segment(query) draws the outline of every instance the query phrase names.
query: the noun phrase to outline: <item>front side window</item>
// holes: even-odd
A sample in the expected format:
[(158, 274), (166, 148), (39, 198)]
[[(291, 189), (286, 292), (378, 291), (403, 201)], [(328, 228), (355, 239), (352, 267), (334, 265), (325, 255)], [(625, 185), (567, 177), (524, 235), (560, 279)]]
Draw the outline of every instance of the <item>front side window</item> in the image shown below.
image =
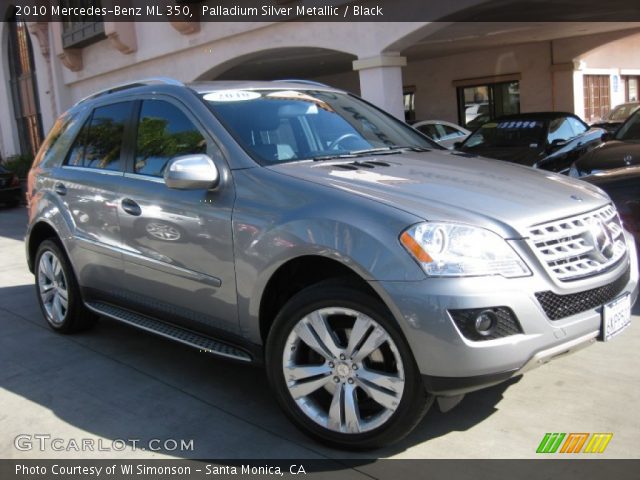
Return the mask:
[(615, 136), (616, 140), (632, 141), (636, 141), (640, 140), (640, 110), (630, 117), (620, 128), (617, 132)]
[(67, 159), (67, 165), (107, 170), (122, 170), (121, 150), (124, 130), (125, 125), (129, 118), (131, 111), (132, 102), (123, 102), (96, 108), (81, 130), (70, 150)]
[(204, 137), (189, 118), (176, 106), (168, 102), (160, 100), (145, 100), (142, 104), (138, 123), (134, 169), (134, 173), (159, 177), (163, 175), (166, 164), (173, 157), (190, 154), (207, 153), (207, 143)]
[(286, 161), (303, 160), (326, 156), (358, 154), (371, 149), (389, 149), (399, 147), (439, 148), (407, 125), (352, 96), (336, 92), (303, 90), (224, 90), (205, 93), (201, 96), (220, 120), (251, 156), (261, 163), (269, 164)]

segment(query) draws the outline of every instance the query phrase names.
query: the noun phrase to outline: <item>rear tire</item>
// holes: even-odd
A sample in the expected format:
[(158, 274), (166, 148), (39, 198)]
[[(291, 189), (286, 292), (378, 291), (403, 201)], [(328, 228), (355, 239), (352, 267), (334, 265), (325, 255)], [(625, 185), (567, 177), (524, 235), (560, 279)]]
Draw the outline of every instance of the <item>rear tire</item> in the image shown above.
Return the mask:
[(79, 288), (68, 258), (57, 242), (49, 239), (42, 242), (38, 247), (35, 264), (35, 278), (37, 297), (42, 312), (49, 326), (55, 331), (62, 333), (71, 333), (87, 329), (93, 326), (98, 317), (86, 308), (82, 301)]
[(356, 450), (373, 449), (399, 441), (413, 430), (433, 403), (434, 397), (425, 391), (421, 376), (406, 340), (385, 305), (376, 298), (352, 286), (330, 282), (323, 282), (307, 288), (292, 297), (279, 312), (268, 336), (266, 353), (267, 371), (271, 386), (281, 407), (294, 424), (316, 439), (333, 447)]

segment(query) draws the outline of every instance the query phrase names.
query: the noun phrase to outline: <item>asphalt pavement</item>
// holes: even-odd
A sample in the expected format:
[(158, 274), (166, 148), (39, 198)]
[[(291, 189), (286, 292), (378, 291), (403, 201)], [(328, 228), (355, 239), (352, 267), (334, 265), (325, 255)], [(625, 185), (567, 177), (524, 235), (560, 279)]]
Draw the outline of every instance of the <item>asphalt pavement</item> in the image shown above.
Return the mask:
[[(105, 318), (93, 330), (75, 335), (58, 335), (49, 329), (38, 308), (32, 275), (26, 265), (23, 240), (27, 220), (25, 208), (0, 208), (0, 458), (154, 458), (347, 459), (360, 460), (365, 472), (367, 463), (379, 458), (537, 458), (536, 449), (546, 432), (610, 432), (614, 434), (601, 458), (640, 458), (640, 408), (640, 370), (636, 364), (640, 344), (639, 309), (636, 305), (631, 327), (610, 342), (596, 344), (573, 355), (562, 358), (501, 385), (467, 395), (460, 405), (444, 415), (435, 406), (415, 431), (401, 443), (385, 449), (364, 453), (341, 452), (321, 446), (298, 431), (282, 414), (271, 395), (263, 370), (224, 361)], [(131, 449), (134, 443), (145, 450)], [(362, 474), (352, 471), (354, 479)]]

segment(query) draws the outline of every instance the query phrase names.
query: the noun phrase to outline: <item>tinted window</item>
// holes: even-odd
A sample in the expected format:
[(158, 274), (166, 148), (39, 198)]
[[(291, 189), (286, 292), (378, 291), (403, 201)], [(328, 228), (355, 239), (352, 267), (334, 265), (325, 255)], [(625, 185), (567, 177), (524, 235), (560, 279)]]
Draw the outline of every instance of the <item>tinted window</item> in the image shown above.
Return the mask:
[(68, 154), (67, 163), (69, 165), (109, 170), (121, 170), (121, 150), (124, 127), (130, 115), (132, 102), (124, 102), (96, 108), (81, 130)]
[(493, 147), (518, 147), (537, 148), (540, 141), (545, 138), (543, 134), (544, 128), (544, 122), (540, 120), (535, 120), (524, 118), (517, 120), (503, 120), (496, 122), (490, 122), (485, 124), (468, 138), (464, 143), (464, 147), (469, 148), (480, 147), (478, 148)]
[(206, 140), (190, 119), (178, 108), (169, 102), (158, 100), (145, 100), (142, 104), (137, 131), (136, 152), (134, 167), (135, 173), (154, 176), (161, 176), (168, 161), (173, 157), (190, 154), (206, 153), (207, 149)]
[(43, 164), (47, 164), (51, 162), (56, 162), (60, 164), (72, 138), (73, 131), (78, 119), (78, 115), (73, 115), (65, 114), (58, 119), (47, 136), (34, 162), (34, 165)]
[(251, 156), (261, 162), (270, 163), (337, 155), (375, 148), (394, 148), (398, 146), (434, 147), (427, 139), (403, 123), (383, 113), (352, 96), (340, 93), (308, 90), (221, 90), (202, 94), (203, 98), (222, 122)]
[(616, 139), (621, 140), (640, 140), (640, 112), (637, 112), (627, 120), (618, 131), (615, 136)]
[(417, 127), (417, 129), (431, 138), (435, 140), (439, 139), (440, 137), (437, 130), (435, 125), (431, 124), (428, 124)]
[(123, 102), (95, 109), (91, 121), (89, 128), (84, 155), (84, 162), (83, 166), (93, 168), (112, 170), (121, 170), (121, 149), (124, 126), (128, 119), (130, 114), (131, 102)]
[(556, 140), (567, 140), (575, 136), (571, 127), (571, 125), (567, 117), (561, 117), (555, 119), (550, 122), (548, 135), (547, 140), (549, 144)]
[(568, 117), (568, 120), (570, 123), (574, 133), (574, 135), (579, 135), (583, 133), (588, 130), (588, 127), (579, 120), (573, 117)]

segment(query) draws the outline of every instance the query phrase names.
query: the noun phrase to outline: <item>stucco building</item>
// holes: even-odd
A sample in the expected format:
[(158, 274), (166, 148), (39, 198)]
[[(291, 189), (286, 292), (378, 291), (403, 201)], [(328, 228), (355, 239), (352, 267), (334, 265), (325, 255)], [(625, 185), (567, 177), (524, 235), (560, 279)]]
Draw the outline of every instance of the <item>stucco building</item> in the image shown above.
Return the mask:
[(0, 24), (3, 49), (0, 66), (0, 101), (5, 108), (0, 109), (0, 152), (3, 158), (17, 153), (33, 153), (59, 113), (90, 93), (116, 84), (147, 77), (165, 76), (188, 82), (201, 80), (301, 78), (317, 80), (355, 92), (399, 117), (417, 120), (436, 118), (465, 124), (482, 115), (499, 115), (503, 113), (554, 110), (574, 112), (589, 122), (607, 113), (611, 107), (628, 100), (637, 100), (640, 75), (640, 23), (445, 23), (405, 22), (353, 23), (287, 22), (278, 23), (164, 22), (117, 23), (98, 20), (90, 22), (25, 22), (15, 18)]

